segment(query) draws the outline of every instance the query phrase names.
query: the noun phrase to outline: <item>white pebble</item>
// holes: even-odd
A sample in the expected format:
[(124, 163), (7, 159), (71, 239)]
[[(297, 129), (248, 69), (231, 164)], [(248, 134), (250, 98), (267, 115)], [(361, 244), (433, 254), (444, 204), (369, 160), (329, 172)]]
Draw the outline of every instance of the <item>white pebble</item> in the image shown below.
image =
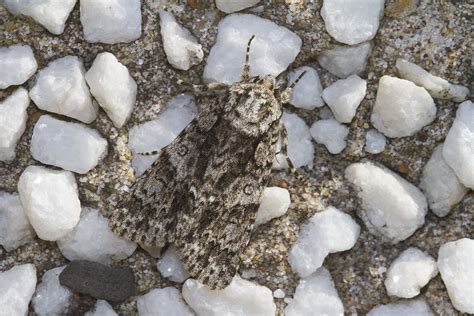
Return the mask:
[(446, 216), (455, 205), (460, 202), (468, 190), (459, 180), (453, 170), (446, 162), (443, 157), (443, 145), (439, 145), (434, 151), (430, 159), (424, 167), (420, 183), (420, 187), (424, 192), (429, 204), (430, 209), (438, 216), (442, 217)]
[(157, 268), (161, 275), (166, 278), (174, 282), (181, 283), (190, 277), (188, 272), (185, 269), (179, 258), (175, 247), (172, 244), (166, 251), (163, 256), (158, 260), (157, 264)]
[(12, 14), (21, 14), (32, 17), (37, 22), (46, 28), (50, 32), (56, 35), (63, 33), (66, 21), (68, 18), (76, 3), (76, 0), (63, 0), (59, 1), (55, 0), (3, 0), (2, 5), (6, 7)]
[(284, 298), (285, 296), (285, 292), (281, 289), (277, 289), (273, 292), (273, 296), (276, 298)]
[(34, 239), (35, 233), (29, 222), (22, 205), (18, 193), (9, 193), (0, 191), (0, 244), (4, 247), (6, 251), (10, 251), (30, 242)]
[(236, 275), (233, 279), (230, 285), (222, 290), (212, 290), (193, 279), (188, 279), (183, 286), (182, 293), (185, 300), (198, 315), (243, 315), (274, 316), (276, 311), (276, 306), (273, 300), (272, 292), (267, 288), (243, 279)]
[(99, 104), (104, 110), (117, 128), (121, 128), (129, 118), (133, 110), (134, 105), (136, 101), (137, 89), (137, 85), (132, 77), (131, 77), (127, 68), (119, 62), (113, 54), (106, 52), (98, 54), (94, 61), (92, 66), (88, 71), (85, 76), (87, 82), (90, 87), (90, 91)]
[(325, 104), (321, 97), (322, 87), (317, 71), (311, 67), (306, 66), (295, 69), (288, 74), (288, 86), (292, 84), (299, 76), (303, 71), (307, 71), (306, 72), (296, 85), (291, 92), (290, 102), (289, 103), (296, 107), (304, 109), (311, 110), (317, 107), (321, 107)]
[(183, 70), (187, 70), (192, 66), (198, 64), (202, 61), (204, 54), (201, 46), (193, 35), (185, 28), (180, 25), (172, 14), (162, 9), (159, 10), (160, 19), (160, 29), (164, 49), (169, 63), (175, 68)]
[(107, 154), (107, 142), (96, 130), (86, 127), (81, 124), (62, 121), (48, 115), (42, 115), (34, 127), (31, 143), (31, 151), (33, 158), (45, 164), (56, 166), (71, 171), (84, 174), (96, 167), (99, 162)]
[(469, 93), (469, 89), (463, 86), (451, 84), (446, 80), (431, 74), (419, 66), (403, 59), (397, 59), (396, 63), (396, 67), (400, 76), (404, 79), (409, 80), (420, 86), (424, 87), (429, 92), (433, 98), (442, 99), (450, 99), (460, 103), (465, 100)]
[(317, 143), (325, 145), (328, 151), (332, 154), (337, 154), (341, 152), (345, 149), (346, 145), (346, 139), (349, 132), (349, 128), (334, 119), (330, 119), (326, 120), (318, 120), (311, 126), (310, 130), (311, 136), (315, 139)]
[(28, 96), (28, 93), (24, 88), (20, 87), (10, 96), (0, 103), (0, 161), (10, 161), (16, 158), (15, 148), (25, 129), (27, 118), (27, 108), (30, 104), (30, 100)]
[(412, 235), (416, 230), (424, 224), (425, 218), (427, 211), (427, 203), (425, 198), (421, 191), (413, 185), (398, 175), (384, 167), (379, 167), (370, 162), (351, 164), (345, 171), (345, 177), (355, 186), (358, 191), (358, 195), (362, 202), (362, 208), (359, 214), (370, 232), (392, 243), (396, 243), (405, 239)]
[(350, 215), (340, 211), (334, 207), (328, 207), (325, 211), (317, 213), (301, 228), (298, 239), (292, 247), (288, 255), (288, 260), (292, 269), (302, 277), (307, 277), (321, 267), (325, 258), (328, 254), (343, 251), (350, 249), (355, 245), (360, 233), (360, 227)]
[(436, 116), (436, 107), (434, 101), (426, 90), (409, 81), (388, 76), (384, 76), (380, 79), (375, 103), (371, 117), (372, 125), (388, 137), (402, 137), (411, 136), (422, 129), (423, 127), (432, 123)]
[(132, 166), (137, 176), (142, 175), (153, 163), (157, 159), (157, 155), (149, 156), (138, 155), (138, 153), (150, 152), (161, 149), (171, 143), (194, 118), (198, 113), (193, 95), (187, 94), (181, 94), (171, 99), (160, 112), (157, 119), (132, 127), (129, 133), (129, 147), (133, 155)]
[(388, 270), (386, 279), (385, 280), (385, 286), (389, 295), (404, 298), (411, 298), (416, 296), (420, 293), (420, 289), (426, 285), (430, 280), (438, 274), (438, 271), (435, 259), (428, 254), (414, 247), (410, 247), (402, 252), (393, 262)]
[(342, 79), (337, 81), (323, 91), (322, 94), (323, 99), (332, 111), (336, 120), (342, 123), (350, 123), (355, 115), (358, 107), (363, 99), (365, 98), (367, 86), (367, 81), (362, 79), (356, 75), (351, 75), (346, 79)]
[(22, 45), (13, 45), (9, 47), (0, 47), (0, 89), (5, 89), (13, 85), (20, 85), (27, 81), (36, 71), (38, 66), (32, 50), (30, 46)]
[(423, 299), (418, 299), (414, 300), (408, 300), (397, 303), (393, 303), (385, 305), (378, 305), (373, 308), (366, 316), (398, 316), (402, 315), (419, 316), (434, 316), (434, 315), (429, 306)]
[(10, 269), (2, 272), (0, 272), (0, 305), (2, 308), (0, 312), (2, 316), (22, 316), (27, 315), (29, 303), (35, 290), (37, 280), (36, 273), (36, 267), (32, 264), (23, 264), (21, 265), (17, 265)]
[(261, 0), (216, 0), (216, 5), (218, 9), (226, 13), (231, 13), (243, 10), (244, 9), (251, 7), (257, 4)]
[(372, 39), (375, 35), (379, 26), (379, 21), (383, 15), (384, 5), (384, 0), (324, 0), (321, 11), (321, 15), (324, 20), (326, 29), (329, 34), (338, 41), (346, 44), (353, 45)]
[(456, 118), (453, 123), (446, 137), (443, 149), (443, 156), (447, 164), (452, 168), (463, 185), (474, 190), (474, 107), (474, 103), (470, 101), (464, 101), (459, 107), (456, 114)]
[(138, 312), (139, 316), (191, 316), (195, 315), (191, 309), (184, 302), (181, 295), (177, 289), (172, 287), (165, 287), (167, 288), (154, 289), (145, 295), (138, 297), (137, 302)]
[(86, 260), (109, 264), (115, 261), (123, 260), (133, 254), (137, 245), (122, 238), (116, 235), (109, 229), (107, 219), (102, 216), (96, 209), (86, 207), (82, 209), (80, 220), (74, 230), (61, 239), (57, 241), (58, 246), (62, 254), (70, 261), (79, 260)]
[(321, 315), (340, 316), (344, 315), (344, 308), (333, 281), (329, 272), (326, 268), (321, 267), (313, 274), (305, 279), (301, 280), (295, 291), (294, 298), (288, 305), (285, 310), (285, 316), (308, 316)]
[(286, 213), (291, 203), (290, 196), (288, 190), (278, 187), (266, 187), (263, 191), (260, 204), (255, 222), (256, 227), (257, 226), (268, 222), (275, 218), (282, 216)]
[(242, 273), (242, 278), (247, 279), (255, 278), (257, 275), (256, 271), (254, 270), (256, 269), (246, 269), (248, 270), (243, 270)]
[(98, 300), (93, 310), (85, 313), (84, 316), (117, 316), (118, 314), (114, 311), (112, 307), (107, 301), (103, 300)]
[(364, 71), (367, 65), (368, 58), (372, 50), (372, 46), (370, 42), (365, 42), (355, 46), (339, 46), (329, 50), (323, 51), (318, 58), (319, 64), (325, 69), (334, 75), (340, 78), (345, 78), (351, 75), (357, 75)]
[(366, 141), (365, 146), (365, 151), (366, 151), (373, 154), (377, 154), (382, 152), (385, 150), (386, 142), (387, 141), (385, 136), (381, 133), (374, 129), (370, 129), (366, 134), (365, 141)]
[(138, 39), (141, 35), (141, 24), (142, 20), (140, 4), (140, 0), (104, 0), (100, 1), (92, 0), (80, 0), (80, 19), (83, 27), (85, 40), (92, 43), (103, 43), (107, 44), (128, 43)]
[(33, 101), (40, 109), (74, 118), (85, 123), (90, 123), (97, 118), (98, 106), (94, 104), (84, 77), (85, 71), (82, 61), (77, 56), (67, 56), (49, 63), (47, 67), (39, 72), (34, 86), (30, 92), (30, 96)]
[(81, 209), (75, 178), (71, 172), (53, 170), (38, 166), (28, 166), (20, 177), (18, 184), (18, 190), (22, 204), (29, 219), (39, 238), (50, 241), (54, 241), (60, 239), (73, 230), (79, 221)]
[(216, 82), (233, 83), (242, 80), (241, 75), (245, 60), (247, 45), (252, 35), (256, 35), (252, 44), (250, 50), (250, 72), (251, 76), (269, 74), (276, 76), (286, 69), (294, 60), (299, 52), (302, 44), (301, 40), (297, 35), (286, 28), (280, 26), (269, 20), (265, 19), (249, 14), (237, 14), (225, 17), (218, 25), (218, 32), (216, 44), (212, 48), (209, 54), (204, 72), (204, 79), (209, 82)]
[(446, 243), (440, 247), (439, 251), (437, 264), (443, 281), (448, 291), (449, 296), (454, 307), (459, 311), (470, 314), (474, 313), (474, 289), (473, 285), (474, 275), (474, 266), (473, 262), (474, 254), (474, 239), (464, 238), (458, 240)]
[(59, 274), (64, 270), (65, 266), (62, 266), (46, 271), (43, 276), (41, 282), (38, 286), (32, 300), (32, 303), (35, 313), (39, 316), (63, 315), (67, 313), (73, 293), (67, 288), (59, 284)]

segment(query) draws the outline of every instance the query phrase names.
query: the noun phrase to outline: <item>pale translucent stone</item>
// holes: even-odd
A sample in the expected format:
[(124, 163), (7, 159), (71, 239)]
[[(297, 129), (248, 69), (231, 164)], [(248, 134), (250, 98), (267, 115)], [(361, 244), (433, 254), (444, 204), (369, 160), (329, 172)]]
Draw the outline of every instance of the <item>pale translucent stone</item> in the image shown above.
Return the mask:
[(229, 286), (221, 290), (212, 290), (193, 279), (188, 279), (185, 283), (183, 287), (182, 293), (185, 300), (198, 315), (214, 315), (225, 316), (236, 315), (259, 316), (274, 316), (276, 311), (276, 307), (273, 301), (272, 291), (267, 288), (243, 279), (236, 275)]
[(28, 166), (20, 177), (18, 184), (18, 190), (22, 204), (29, 219), (39, 238), (50, 241), (54, 241), (60, 239), (73, 230), (79, 221), (81, 209), (75, 178), (71, 172), (53, 170), (38, 166)]
[(374, 129), (370, 129), (366, 134), (365, 141), (366, 139), (365, 150), (366, 151), (373, 154), (377, 154), (384, 151), (386, 144), (386, 140), (385, 136)]
[(344, 315), (344, 308), (333, 281), (329, 272), (326, 268), (322, 267), (309, 277), (301, 280), (295, 291), (294, 298), (288, 305), (285, 310), (285, 316), (313, 316), (317, 315), (338, 316)]
[(314, 123), (311, 127), (310, 132), (313, 138), (320, 144), (324, 144), (328, 150), (332, 154), (337, 154), (341, 152), (345, 149), (346, 145), (346, 139), (349, 132), (349, 128), (334, 119), (330, 119), (326, 120), (319, 120)]
[(22, 45), (13, 45), (9, 47), (0, 47), (0, 89), (5, 89), (12, 85), (20, 85), (27, 81), (37, 70), (37, 63), (32, 50), (30, 46)]
[(90, 87), (90, 91), (99, 104), (105, 111), (117, 128), (121, 128), (129, 118), (133, 110), (134, 105), (136, 101), (137, 89), (137, 85), (132, 77), (131, 77), (127, 68), (119, 62), (113, 54), (106, 52), (97, 55), (92, 66), (88, 71), (85, 76), (87, 82)]
[(0, 304), (1, 308), (0, 313), (3, 316), (23, 316), (27, 315), (29, 303), (35, 290), (37, 280), (36, 273), (36, 267), (32, 264), (24, 264), (20, 265), (17, 265), (6, 271), (0, 272)]
[(183, 282), (190, 277), (188, 272), (185, 269), (179, 258), (175, 247), (171, 245), (166, 251), (163, 256), (163, 257), (158, 260), (157, 264), (157, 268), (160, 273), (163, 277), (167, 278), (174, 282), (182, 283)]
[(160, 28), (164, 49), (169, 63), (174, 67), (178, 69), (187, 70), (192, 66), (198, 64), (202, 61), (204, 54), (202, 50), (202, 46), (198, 43), (197, 39), (186, 29), (180, 25), (172, 14), (162, 9), (159, 10), (160, 19)]
[(372, 46), (370, 42), (365, 42), (355, 46), (339, 46), (329, 50), (324, 51), (319, 55), (318, 60), (319, 64), (325, 69), (331, 73), (341, 78), (345, 78), (351, 75), (358, 74), (364, 71), (367, 65), (367, 61), (372, 49)]
[(396, 243), (405, 239), (412, 235), (416, 230), (424, 224), (425, 218), (427, 211), (427, 203), (425, 198), (421, 191), (413, 185), (393, 172), (383, 167), (379, 167), (368, 161), (363, 163), (355, 163), (346, 168), (345, 172), (345, 176), (355, 187), (362, 202), (362, 208), (359, 213), (360, 216), (371, 233), (375, 234), (392, 243)]
[(426, 285), (430, 280), (438, 274), (438, 271), (435, 259), (428, 254), (414, 247), (410, 247), (402, 252), (393, 262), (388, 270), (386, 279), (385, 280), (385, 286), (389, 295), (397, 296), (403, 298), (411, 298), (416, 296), (420, 293), (420, 289)]
[(24, 131), (26, 126), (27, 114), (26, 110), (30, 103), (28, 93), (24, 88), (20, 87), (10, 96), (0, 103), (0, 161), (12, 161), (15, 157), (15, 148)]
[(116, 235), (109, 229), (107, 219), (102, 216), (97, 209), (90, 208), (83, 208), (81, 214), (80, 220), (75, 229), (63, 238), (57, 241), (58, 246), (62, 254), (70, 261), (77, 260), (83, 260), (94, 261), (106, 264), (110, 264), (115, 260), (117, 261), (122, 260), (132, 255), (135, 250), (137, 245), (122, 238)]
[(111, 305), (106, 301), (102, 300), (98, 300), (93, 310), (88, 312), (83, 315), (86, 316), (116, 316), (118, 315), (113, 309)]
[(54, 0), (3, 0), (1, 4), (14, 14), (23, 14), (32, 17), (37, 22), (46, 28), (50, 32), (57, 35), (61, 34), (64, 30), (66, 21), (68, 18), (76, 3), (76, 0), (60, 0), (62, 1)]
[(245, 61), (247, 46), (250, 38), (255, 34), (255, 38), (252, 43), (250, 51), (250, 72), (251, 76), (269, 74), (276, 76), (286, 69), (294, 60), (301, 48), (302, 42), (297, 35), (286, 28), (280, 26), (269, 20), (265, 19), (249, 14), (238, 14), (225, 17), (218, 25), (218, 34), (216, 43), (212, 48), (209, 54), (204, 72), (204, 79), (209, 82), (218, 82), (233, 83), (241, 80), (242, 71)]
[(365, 97), (367, 86), (367, 81), (362, 79), (356, 75), (351, 75), (346, 79), (342, 79), (337, 81), (323, 91), (322, 94), (323, 99), (332, 111), (336, 120), (342, 123), (350, 123), (355, 115), (357, 109), (361, 102)]
[(378, 305), (373, 308), (366, 316), (398, 316), (402, 315), (411, 316), (434, 316), (434, 315), (429, 306), (423, 299), (418, 299), (414, 300), (406, 300), (398, 303), (394, 303), (385, 305)]
[(54, 268), (45, 272), (40, 283), (37, 288), (32, 300), (32, 304), (35, 312), (38, 316), (56, 316), (65, 315), (67, 312), (71, 302), (71, 298), (73, 294), (69, 289), (60, 285), (59, 280), (59, 274), (64, 270), (65, 266)]
[(317, 213), (301, 228), (298, 239), (292, 247), (288, 255), (288, 260), (293, 270), (298, 273), (301, 277), (307, 277), (321, 267), (325, 258), (328, 254), (347, 250), (352, 248), (358, 239), (360, 232), (360, 227), (350, 215), (340, 211), (334, 207), (328, 207), (325, 211)]
[(467, 188), (462, 185), (454, 172), (445, 161), (443, 157), (443, 145), (439, 145), (434, 151), (430, 159), (424, 167), (420, 183), (420, 187), (424, 192), (429, 204), (431, 210), (438, 216), (442, 217), (446, 216), (455, 205), (460, 202), (468, 190)]
[(34, 127), (31, 143), (31, 151), (33, 158), (45, 164), (56, 166), (61, 168), (79, 173), (86, 173), (97, 166), (100, 161), (107, 154), (107, 141), (95, 130), (84, 126), (78, 123), (71, 123), (56, 119), (48, 115), (42, 115)]
[(443, 281), (448, 291), (449, 296), (454, 307), (461, 312), (472, 314), (474, 313), (474, 289), (473, 285), (474, 275), (474, 266), (473, 262), (474, 254), (474, 239), (464, 238), (458, 240), (446, 243), (440, 247), (439, 251), (437, 264)]
[(311, 110), (317, 107), (321, 107), (325, 104), (321, 97), (322, 87), (317, 71), (313, 67), (304, 66), (296, 69), (289, 73), (288, 78), (288, 86), (292, 84), (300, 75), (303, 71), (307, 71), (291, 91), (290, 104), (296, 107)]
[(4, 247), (6, 251), (10, 251), (33, 240), (35, 236), (34, 231), (29, 222), (22, 205), (18, 194), (16, 193), (9, 194), (9, 193), (0, 191), (0, 244)]
[(463, 86), (451, 84), (446, 80), (431, 74), (419, 66), (403, 59), (397, 59), (396, 63), (396, 67), (400, 76), (404, 79), (409, 80), (420, 86), (424, 87), (429, 92), (433, 98), (444, 99), (451, 99), (457, 102), (463, 102), (469, 94), (469, 89)]
[(464, 101), (459, 107), (456, 114), (456, 118), (453, 123), (446, 137), (443, 149), (443, 156), (447, 164), (453, 169), (461, 183), (468, 188), (474, 189), (474, 107), (474, 103), (470, 101)]
[(321, 11), (321, 15), (324, 20), (326, 29), (329, 34), (338, 41), (346, 44), (353, 45), (372, 39), (375, 35), (379, 26), (379, 21), (383, 15), (384, 4), (384, 0), (324, 0)]
[(268, 187), (263, 190), (260, 204), (255, 222), (255, 225), (260, 225), (268, 222), (273, 219), (284, 215), (287, 211), (291, 203), (290, 196), (288, 190), (278, 187)]
[(285, 296), (285, 292), (281, 289), (277, 289), (273, 292), (273, 296), (276, 298), (284, 298)]
[(195, 315), (191, 309), (184, 302), (181, 295), (177, 289), (172, 287), (168, 287), (160, 289), (154, 289), (145, 295), (138, 297), (137, 302), (138, 312), (139, 316), (191, 316)]
[(375, 103), (371, 117), (372, 125), (388, 137), (402, 137), (411, 136), (420, 130), (425, 126), (431, 124), (436, 117), (436, 107), (434, 101), (426, 90), (409, 81), (388, 76), (384, 76), (380, 79)]
[(230, 13), (240, 11), (247, 8), (251, 7), (257, 4), (261, 0), (216, 0), (216, 5), (218, 9), (226, 13)]
[(107, 44), (126, 43), (131, 42), (137, 39), (141, 36), (141, 28), (142, 18), (141, 13), (140, 0), (80, 0), (80, 18), (84, 31), (84, 36), (87, 41), (93, 43), (99, 42)]

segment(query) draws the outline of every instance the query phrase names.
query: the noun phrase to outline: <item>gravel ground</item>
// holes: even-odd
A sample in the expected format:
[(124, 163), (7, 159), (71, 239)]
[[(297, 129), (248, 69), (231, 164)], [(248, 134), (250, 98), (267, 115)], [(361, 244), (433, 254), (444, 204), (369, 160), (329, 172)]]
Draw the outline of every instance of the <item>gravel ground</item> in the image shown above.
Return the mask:
[[(416, 8), (410, 9), (410, 1), (386, 1), (385, 14), (374, 42), (374, 47), (366, 72), (360, 76), (369, 80), (367, 94), (350, 126), (348, 146), (340, 155), (330, 155), (324, 146), (315, 144), (316, 152), (313, 169), (300, 171), (308, 179), (303, 184), (287, 173), (274, 173), (273, 184), (288, 188), (291, 194), (292, 203), (286, 215), (258, 228), (244, 256), (242, 270), (256, 269), (254, 281), (273, 290), (282, 289), (291, 298), (299, 279), (286, 262), (287, 252), (298, 236), (299, 227), (316, 212), (331, 204), (355, 216), (359, 207), (354, 192), (343, 178), (344, 169), (351, 163), (366, 159), (374, 160), (396, 171), (409, 181), (418, 185), (422, 169), (436, 145), (443, 141), (455, 116), (457, 104), (453, 102), (436, 100), (438, 111), (436, 120), (414, 136), (389, 140), (384, 152), (377, 155), (366, 154), (363, 149), (366, 130), (370, 129), (370, 115), (376, 92), (378, 79), (384, 74), (395, 74), (395, 59), (405, 57), (451, 82), (468, 86), (472, 92), (472, 14), (474, 6), (467, 1), (424, 1)], [(138, 123), (154, 118), (166, 102), (180, 91), (178, 80), (200, 84), (204, 62), (188, 71), (176, 71), (166, 61), (158, 25), (158, 8), (168, 2), (178, 20), (200, 40), (206, 57), (215, 40), (218, 22), (226, 15), (214, 8), (212, 1), (188, 0), (188, 6), (183, 1), (143, 0), (142, 5), (143, 29), (142, 37), (133, 43), (113, 45), (91, 44), (84, 41), (77, 4), (67, 23), (65, 32), (59, 36), (53, 36), (29, 18), (13, 16), (0, 7), (0, 47), (23, 42), (32, 46), (40, 69), (55, 59), (68, 55), (80, 55), (88, 69), (97, 53), (110, 50), (128, 68), (138, 85), (138, 101), (129, 123), (122, 129), (116, 129), (103, 111), (91, 126), (108, 139), (110, 148), (107, 158), (96, 168), (86, 175), (76, 175), (83, 205), (97, 207), (105, 212), (104, 201), (134, 179), (130, 166), (131, 155), (127, 148), (128, 129)], [(400, 252), (410, 246), (418, 247), (436, 257), (439, 246), (446, 242), (464, 237), (473, 238), (474, 200), (471, 191), (447, 217), (440, 219), (429, 212), (424, 226), (408, 239), (396, 245), (383, 244), (364, 228), (355, 247), (349, 251), (329, 255), (324, 264), (330, 271), (347, 313), (365, 314), (377, 304), (385, 304), (395, 300), (388, 297), (383, 283), (385, 271)], [(317, 65), (317, 57), (320, 52), (337, 44), (325, 31), (324, 23), (319, 13), (323, 1), (284, 0), (266, 0), (258, 7), (246, 11), (269, 19), (297, 33), (303, 40), (302, 50), (290, 69), (305, 65), (318, 69), (324, 88), (337, 79)], [(8, 253), (0, 247), (0, 272), (20, 263), (35, 263), (40, 278), (47, 270), (67, 263), (55, 243), (37, 240)], [(10, 164), (0, 163), (0, 190), (12, 192), (16, 190), (18, 178), (26, 166), (39, 163), (32, 159), (28, 148), (34, 124), (44, 112), (30, 104), (26, 130), (17, 148), (17, 159)], [(152, 288), (177, 285), (162, 278), (156, 269), (156, 261), (140, 248), (133, 255), (117, 265), (131, 267), (135, 273), (139, 293), (145, 293)], [(439, 275), (421, 291), (436, 315), (458, 315), (450, 303), (446, 289)], [(96, 300), (83, 296), (76, 296), (72, 315), (80, 314), (92, 308)], [(136, 315), (136, 302), (130, 299), (124, 303), (112, 305), (116, 311), (126, 315)], [(307, 111), (290, 108), (311, 124), (316, 119), (319, 110)], [(279, 314), (283, 314), (286, 299), (275, 299)], [(0, 91), (0, 100), (12, 93), (15, 87)], [(32, 79), (25, 86), (31, 87)]]

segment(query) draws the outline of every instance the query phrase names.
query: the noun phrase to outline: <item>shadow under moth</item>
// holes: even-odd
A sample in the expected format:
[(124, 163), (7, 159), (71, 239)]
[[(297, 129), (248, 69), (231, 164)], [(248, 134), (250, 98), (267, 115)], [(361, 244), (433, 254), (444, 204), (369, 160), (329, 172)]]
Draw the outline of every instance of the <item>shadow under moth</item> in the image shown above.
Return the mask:
[(253, 36), (248, 43), (245, 63), (242, 74), (242, 81), (230, 85), (218, 83), (195, 87), (197, 94), (209, 94), (214, 95), (204, 108), (173, 142), (159, 151), (147, 154), (158, 154), (157, 160), (133, 185), (128, 195), (124, 196), (108, 221), (113, 231), (131, 241), (150, 247), (161, 247), (168, 244), (174, 244), (182, 263), (192, 277), (213, 289), (221, 289), (228, 285), (238, 270), (241, 254), (246, 248), (252, 232), (262, 193), (270, 178), (279, 140), (283, 139), (282, 150), (286, 150), (286, 131), (282, 121), (282, 104), (288, 102), (291, 90), (304, 73), (287, 89), (280, 92), (274, 76), (269, 75), (250, 78), (249, 53)]

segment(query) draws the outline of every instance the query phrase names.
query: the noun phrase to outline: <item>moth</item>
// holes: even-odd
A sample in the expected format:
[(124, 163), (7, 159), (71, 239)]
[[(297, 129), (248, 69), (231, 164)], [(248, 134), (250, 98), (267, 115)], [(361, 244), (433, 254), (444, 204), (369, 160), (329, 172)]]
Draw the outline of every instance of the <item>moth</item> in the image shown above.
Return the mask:
[[(200, 93), (214, 95), (204, 108), (173, 142), (159, 151), (147, 154), (158, 154), (157, 160), (134, 184), (110, 217), (109, 224), (113, 231), (131, 241), (152, 247), (161, 247), (168, 244), (174, 244), (182, 263), (192, 277), (213, 289), (221, 289), (228, 285), (238, 270), (241, 254), (248, 244), (260, 202), (262, 192), (270, 179), (272, 165), (275, 158), (280, 137), (286, 140), (286, 132), (282, 120), (282, 103), (288, 102), (291, 90), (304, 73), (288, 88), (280, 93), (275, 77), (270, 75), (250, 78), (249, 54), (254, 35), (248, 42), (245, 62), (242, 73), (242, 81), (231, 85), (215, 83), (195, 89)], [(285, 140), (281, 148), (286, 149)]]

